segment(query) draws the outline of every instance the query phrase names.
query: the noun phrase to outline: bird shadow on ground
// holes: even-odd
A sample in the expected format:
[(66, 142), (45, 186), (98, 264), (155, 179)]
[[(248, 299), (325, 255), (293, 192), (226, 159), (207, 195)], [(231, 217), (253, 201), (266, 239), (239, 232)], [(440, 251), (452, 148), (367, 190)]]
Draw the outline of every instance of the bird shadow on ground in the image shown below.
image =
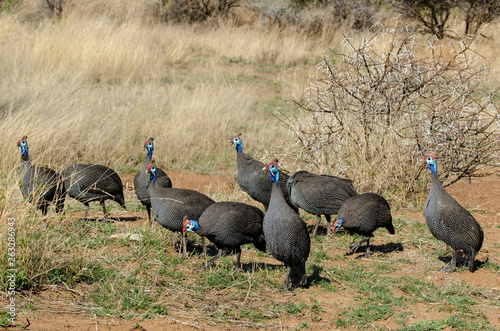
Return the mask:
[[(467, 269), (468, 267), (468, 259), (463, 255), (458, 255), (457, 253), (457, 259), (456, 263), (457, 269), (458, 269), (464, 265)], [(488, 262), (488, 258), (487, 258), (483, 261), (476, 259), (474, 262), (474, 271), (483, 268)], [(452, 258), (450, 254), (445, 256), (439, 256), (438, 259), (443, 262), (447, 265), (450, 264)]]
[[(376, 245), (370, 244), (370, 249), (371, 253), (375, 253), (388, 254), (393, 252), (396, 251), (401, 252), (399, 251), (404, 251), (403, 245), (400, 243), (386, 243), (388, 244)], [(346, 256), (349, 255), (357, 254), (362, 253), (361, 255), (356, 256), (356, 258), (361, 258), (366, 257), (366, 245), (361, 245), (363, 246), (359, 248), (356, 253), (350, 253), (349, 251), (345, 253)]]
[(319, 274), (324, 270), (324, 268), (313, 264), (312, 269), (313, 267), (313, 271), (307, 278), (307, 283), (304, 287), (304, 288), (308, 288), (313, 285), (323, 282), (327, 283), (331, 283), (333, 281), (329, 278), (323, 277)]
[(108, 217), (107, 219), (101, 218), (89, 218), (81, 219), (81, 221), (90, 222), (103, 222), (107, 223), (124, 222), (134, 222), (140, 219), (139, 217)]
[[(274, 270), (275, 269), (284, 268), (284, 265), (280, 264), (273, 264), (257, 262), (250, 262), (246, 263), (241, 263), (241, 270), (246, 272), (247, 271), (254, 271), (266, 269)], [(190, 256), (194, 254), (199, 255), (203, 255), (203, 246), (195, 241), (188, 239), (186, 244), (187, 252)], [(211, 244), (206, 245), (208, 258), (216, 256), (218, 254), (218, 250), (215, 245)], [(229, 256), (236, 255), (236, 251), (226, 250), (223, 252), (223, 256)], [(179, 244), (177, 250), (181, 253), (182, 251)], [(211, 267), (215, 266), (218, 262), (216, 260)], [(244, 255), (244, 249), (242, 253)]]

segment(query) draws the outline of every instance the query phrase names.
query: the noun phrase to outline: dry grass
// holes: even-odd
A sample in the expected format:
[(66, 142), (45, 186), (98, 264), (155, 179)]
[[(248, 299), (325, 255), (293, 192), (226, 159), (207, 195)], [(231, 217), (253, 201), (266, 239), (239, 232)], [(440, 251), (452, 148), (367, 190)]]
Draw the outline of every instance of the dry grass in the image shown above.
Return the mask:
[[(21, 198), (18, 185), (19, 153), (14, 143), (24, 134), (28, 135), (31, 156), (36, 163), (59, 169), (76, 162), (103, 163), (121, 172), (136, 169), (143, 158), (142, 144), (147, 137), (155, 136), (155, 158), (169, 170), (182, 169), (204, 173), (235, 172), (234, 150), (226, 140), (242, 131), (246, 151), (264, 160), (284, 155), (283, 148), (293, 144), (293, 139), (273, 116), (277, 109), (294, 107), (282, 100), (299, 96), (315, 66), (335, 43), (327, 44), (325, 40), (342, 41), (342, 33), (329, 31), (327, 38), (308, 38), (296, 31), (252, 26), (174, 26), (155, 23), (153, 1), (142, 1), (132, 8), (121, 1), (96, 1), (84, 7), (68, 7), (60, 20), (49, 19), (28, 0), (19, 16), (0, 16), (0, 130), (3, 155), (0, 159), (0, 227), (5, 230), (8, 216), (17, 217), (19, 269), (25, 271), (18, 281), (31, 281), (76, 292), (84, 314), (149, 318), (165, 315), (163, 308), (168, 308), (170, 316), (195, 323), (203, 319), (207, 325), (224, 325), (229, 322), (249, 328), (270, 324), (277, 328), (281, 320), (306, 320), (318, 328), (357, 327), (355, 307), (364, 308), (364, 302), (357, 290), (362, 288), (354, 279), (346, 280), (350, 299), (357, 304), (352, 308), (349, 301), (331, 306), (346, 288), (329, 278), (348, 279), (353, 271), (392, 271), (403, 268), (410, 274), (418, 266), (418, 271), (429, 272), (441, 266), (436, 249), (443, 249), (418, 222), (399, 219), (398, 238), (377, 234), (378, 243), (401, 242), (411, 249), (399, 255), (380, 254), (379, 258), (389, 263), (368, 262), (377, 266), (359, 266), (358, 260), (348, 260), (343, 254), (352, 239), (344, 236), (332, 242), (316, 237), (309, 269), (311, 288), (298, 290), (295, 305), (288, 304), (290, 297), (277, 294), (283, 279), (283, 268), (264, 268), (255, 272), (236, 273), (232, 268), (233, 257), (223, 259), (213, 272), (193, 275), (190, 270), (201, 262), (201, 257), (181, 262), (172, 248), (173, 237), (166, 231), (146, 228), (140, 223), (127, 228), (122, 224), (78, 223), (73, 212), (82, 208), (77, 202), (68, 201), (66, 216), (57, 216), (51, 211), (46, 219)], [(495, 73), (500, 70), (498, 41), (493, 38), (477, 42)], [(146, 239), (138, 243), (108, 238), (114, 232), (141, 233)], [(245, 250), (245, 260), (278, 264), (267, 256)], [(132, 191), (126, 191), (128, 211), (140, 213), (141, 208)], [(397, 311), (401, 294), (392, 299), (393, 315), (405, 326), (407, 317)], [(375, 277), (374, 282), (387, 282), (385, 286), (397, 292), (400, 281)], [(496, 309), (499, 305), (477, 295), (479, 304)], [(296, 171), (299, 165), (285, 159), (282, 164), (290, 171)], [(128, 305), (124, 302), (155, 303), (148, 307)], [(324, 267), (327, 271), (316, 277), (314, 267)], [(0, 250), (5, 251), (5, 233), (2, 229)], [(222, 199), (241, 200), (242, 194), (238, 193)], [(415, 247), (425, 255), (414, 261)], [(111, 202), (110, 213), (123, 212)], [(364, 34), (352, 31), (353, 42)], [(315, 318), (325, 309), (321, 325)], [(434, 295), (434, 288), (429, 285), (426, 295)], [(134, 296), (130, 289), (139, 291), (143, 298)], [(467, 316), (457, 304), (453, 310)], [(498, 263), (489, 267), (498, 274)], [(441, 303), (447, 300), (433, 297), (434, 302)], [(315, 303), (310, 297), (318, 297), (322, 304)], [(222, 193), (212, 192), (216, 200)], [(40, 309), (52, 306), (45, 302)], [(109, 272), (116, 277), (109, 281)], [(416, 300), (424, 300), (416, 293)]]
[[(227, 165), (228, 153), (233, 152), (226, 145), (227, 139), (239, 131), (260, 131), (259, 135), (248, 133), (252, 147), (262, 146), (280, 130), (274, 128), (270, 110), (290, 88), (294, 90), (304, 75), (303, 63), (319, 58), (321, 51), (317, 44), (299, 35), (284, 32), (225, 28), (198, 30), (194, 27), (140, 24), (133, 22), (118, 24), (107, 18), (93, 18), (67, 17), (58, 22), (46, 21), (35, 27), (10, 17), (2, 17), (0, 21), (1, 55), (3, 59), (0, 69), (2, 73), (0, 108), (3, 116), (0, 127), (5, 134), (0, 138), (5, 146), (11, 146), (24, 134), (28, 134), (32, 158), (39, 158), (40, 163), (62, 166), (76, 162), (101, 162), (123, 170), (134, 167), (142, 154), (141, 143), (152, 134), (157, 140), (157, 160), (171, 168), (189, 168), (203, 171), (220, 169)], [(16, 165), (19, 152), (10, 147), (0, 162), (0, 169), (7, 171)], [(285, 72), (279, 71), (291, 67)]]

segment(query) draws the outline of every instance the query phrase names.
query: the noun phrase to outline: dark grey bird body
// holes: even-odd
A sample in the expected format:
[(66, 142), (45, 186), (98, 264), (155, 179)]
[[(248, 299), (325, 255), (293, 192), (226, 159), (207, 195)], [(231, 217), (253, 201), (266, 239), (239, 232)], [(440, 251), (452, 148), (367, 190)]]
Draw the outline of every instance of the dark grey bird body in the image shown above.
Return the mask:
[(205, 237), (216, 246), (219, 251), (218, 255), (207, 263), (211, 263), (221, 256), (223, 250), (236, 251), (237, 255), (236, 267), (241, 267), (240, 260), (242, 245), (251, 243), (262, 252), (266, 252), (266, 244), (263, 232), (263, 221), (264, 215), (261, 210), (253, 206), (238, 202), (219, 202), (208, 206), (201, 216), (198, 221), (200, 228), (195, 232), (200, 236)]
[(272, 256), (285, 264), (287, 271), (285, 286), (287, 290), (291, 290), (297, 285), (301, 286), (306, 285), (307, 281), (305, 265), (309, 255), (310, 249), (310, 239), (305, 222), (301, 218), (287, 203), (280, 188), (273, 182), (272, 189), (271, 200), (267, 211), (264, 217), (263, 228), (265, 238), (268, 249)]
[(317, 221), (312, 234), (316, 235), (317, 230), (321, 221), (321, 215), (325, 215), (327, 222), (327, 233), (330, 233), (331, 224), (331, 219), (330, 215), (334, 215), (338, 214), (340, 208), (345, 201), (351, 197), (358, 194), (354, 187), (351, 180), (335, 176), (325, 175), (318, 175), (305, 171), (297, 171), (290, 176), (287, 181), (287, 186), (291, 202), (308, 213), (316, 215)]
[[(140, 172), (134, 176), (134, 187), (136, 195), (139, 200), (146, 208), (150, 225), (152, 225), (151, 214), (151, 206), (149, 190), (148, 190), (150, 179), (146, 174), (147, 167), (151, 162), (151, 156), (147, 155)], [(160, 187), (169, 188), (173, 187), (171, 181), (167, 174), (161, 169), (157, 168), (157, 175), (156, 184)]]
[(34, 166), (27, 157), (21, 156), (21, 168), (20, 172), (22, 181), (20, 188), (23, 195), (30, 203), (34, 204), (37, 208), (42, 210), (42, 214), (46, 216), (49, 205), (54, 202), (56, 208), (56, 212), (62, 212), (64, 205), (64, 196), (62, 193), (62, 185), (59, 174), (50, 168)]
[(484, 234), (480, 225), (468, 211), (464, 208), (445, 190), (436, 174), (432, 175), (430, 189), (423, 213), (429, 228), (433, 236), (449, 245), (453, 250), (452, 262), (447, 266), (442, 269), (447, 272), (453, 272), (456, 268), (456, 259), (457, 251), (462, 251), (468, 256), (469, 268), (471, 272), (474, 270), (474, 258), (481, 248), (484, 238)]
[(369, 241), (375, 230), (381, 227), (385, 227), (393, 235), (395, 232), (392, 222), (392, 217), (389, 204), (382, 196), (374, 193), (365, 193), (354, 196), (345, 201), (338, 213), (338, 221), (334, 222), (336, 227), (340, 228), (339, 223), (345, 229), (350, 232), (357, 233), (366, 237), (351, 247), (349, 254), (355, 253), (363, 242), (367, 242), (367, 248), (366, 255), (370, 256)]
[[(242, 151), (241, 139), (237, 136), (230, 140), (237, 148), (237, 166), (238, 170), (237, 175), (237, 182), (241, 189), (250, 195), (250, 197), (259, 202), (262, 203), (267, 212), (271, 197), (271, 183), (269, 179), (269, 173), (263, 170), (265, 166), (263, 163), (256, 160), (251, 156)], [(279, 185), (286, 200), (292, 209), (298, 213), (298, 209), (294, 204), (290, 202), (286, 185), (289, 176), (280, 170)]]
[[(268, 210), (271, 197), (272, 185), (269, 179), (269, 175), (266, 171), (262, 171), (265, 165), (263, 163), (256, 160), (249, 155), (242, 152), (237, 152), (237, 164), (238, 168), (237, 179), (238, 184), (242, 190), (246, 192), (255, 200), (263, 204), (264, 208)], [(286, 174), (280, 171), (279, 182), (279, 186), (285, 198), (287, 204), (297, 213), (298, 211), (297, 207), (290, 202), (288, 191), (286, 185), (289, 176)]]
[(190, 220), (198, 221), (200, 217), (208, 206), (216, 202), (204, 194), (193, 190), (178, 188), (169, 188), (159, 187), (156, 183), (155, 177), (157, 173), (157, 169), (152, 163), (147, 167), (147, 171), (150, 175), (149, 191), (151, 204), (153, 213), (155, 219), (161, 226), (174, 232), (181, 232), (182, 238), (182, 253), (185, 258), (187, 256), (186, 249), (186, 238), (183, 232), (183, 220), (186, 216)]
[(75, 164), (66, 168), (61, 172), (61, 176), (64, 183), (64, 189), (66, 194), (70, 197), (84, 204), (86, 208), (84, 213), (83, 220), (86, 216), (89, 208), (89, 203), (93, 201), (99, 201), (103, 209), (104, 217), (106, 220), (107, 216), (105, 201), (109, 199), (117, 202), (124, 208), (126, 208), (123, 192), (123, 185), (121, 180), (117, 173), (108, 167), (102, 165), (80, 164)]
[(34, 204), (37, 208), (42, 210), (42, 214), (46, 216), (49, 205), (53, 202), (56, 206), (56, 210), (58, 213), (62, 211), (64, 206), (64, 197), (62, 185), (59, 174), (58, 174), (53, 170), (46, 167), (38, 167), (32, 164), (29, 158), (28, 149), (27, 136), (23, 136), (20, 140), (17, 141), (17, 147), (21, 150), (20, 167), (20, 173), (21, 177), (20, 188), (23, 195), (30, 203)]
[(163, 188), (151, 183), (148, 191), (150, 191), (150, 199), (155, 220), (163, 227), (175, 232), (181, 232), (183, 227), (183, 217), (187, 215), (189, 219), (198, 221), (200, 217), (208, 206), (215, 203), (211, 198), (199, 192), (193, 190), (178, 188)]

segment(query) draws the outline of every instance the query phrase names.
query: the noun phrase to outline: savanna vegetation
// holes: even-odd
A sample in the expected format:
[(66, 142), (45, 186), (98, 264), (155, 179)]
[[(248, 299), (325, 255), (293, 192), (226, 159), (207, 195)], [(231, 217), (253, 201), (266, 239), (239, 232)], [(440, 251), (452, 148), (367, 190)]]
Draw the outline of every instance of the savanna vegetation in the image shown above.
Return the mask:
[[(1, 284), (7, 284), (6, 242), (8, 218), (16, 218), (18, 326), (22, 327), (39, 318), (95, 320), (96, 325), (112, 317), (136, 328), (157, 329), (174, 322), (178, 327), (225, 328), (397, 329), (408, 330), (460, 329), (465, 330), (497, 329), (500, 291), (487, 283), (473, 282), (474, 274), (497, 282), (500, 271), (499, 223), (496, 211), (466, 205), (485, 227), (487, 252), (478, 255), (480, 269), (470, 276), (464, 265), (452, 278), (436, 272), (451, 252), (431, 236), (421, 215), (429, 177), (420, 158), (427, 152), (439, 153), (442, 178), (446, 184), (498, 172), (498, 77), (500, 73), (498, 9), (495, 1), (417, 1), (323, 0), (319, 1), (227, 0), (107, 0), (1, 0), (0, 5), (0, 142), (4, 147), (0, 162)], [(182, 260), (176, 246), (178, 237), (157, 225), (150, 230), (130, 182), (125, 181), (127, 212), (110, 202), (110, 212), (130, 222), (79, 222), (83, 205), (68, 200), (63, 216), (51, 211), (45, 218), (22, 198), (19, 188), (19, 152), (14, 143), (24, 135), (28, 136), (32, 161), (59, 170), (73, 163), (99, 163), (112, 167), (125, 178), (138, 171), (144, 158), (143, 140), (155, 136), (157, 164), (167, 171), (233, 178), (236, 172), (235, 151), (226, 141), (241, 132), (245, 151), (264, 161), (277, 157), (286, 172), (301, 169), (350, 177), (360, 192), (373, 191), (384, 195), (394, 208), (396, 236), (377, 231), (373, 242), (379, 246), (371, 260), (344, 256), (352, 236), (314, 237), (308, 265), (308, 287), (291, 293), (281, 293), (284, 271), (274, 259), (247, 246), (244, 250), (245, 272), (233, 269), (233, 256), (224, 257), (209, 271), (196, 273), (191, 270), (202, 262), (193, 248), (190, 259)], [(253, 203), (236, 187), (223, 189), (199, 187), (217, 201), (235, 200)], [(0, 310), (0, 325), (9, 326), (7, 311)], [(312, 225), (313, 217), (303, 213), (304, 220)], [(198, 248), (198, 239), (192, 236), (191, 247)], [(130, 234), (140, 234), (140, 241), (130, 240)], [(436, 10), (429, 3), (443, 5)]]

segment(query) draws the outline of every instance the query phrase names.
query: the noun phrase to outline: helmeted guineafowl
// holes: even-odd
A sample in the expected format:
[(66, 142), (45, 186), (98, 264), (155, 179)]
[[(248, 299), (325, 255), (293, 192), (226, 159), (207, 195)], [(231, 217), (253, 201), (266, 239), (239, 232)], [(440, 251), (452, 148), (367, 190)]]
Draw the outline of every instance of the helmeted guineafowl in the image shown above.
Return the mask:
[[(149, 177), (146, 176), (146, 171), (147, 167), (151, 162), (154, 150), (154, 144), (153, 142), (154, 138), (150, 137), (142, 146), (147, 150), (147, 154), (141, 170), (141, 171), (134, 176), (134, 187), (136, 195), (139, 200), (146, 208), (149, 222), (150, 226), (152, 226), (151, 213), (151, 205), (148, 188), (149, 184)], [(156, 184), (160, 187), (172, 187), (171, 181), (167, 174), (163, 170), (156, 168), (157, 173)]]
[(351, 180), (340, 177), (327, 175), (319, 175), (304, 171), (297, 171), (290, 176), (287, 181), (288, 190), (291, 202), (305, 211), (316, 216), (316, 224), (311, 235), (316, 235), (321, 219), (321, 215), (325, 215), (327, 222), (327, 235), (330, 235), (331, 223), (331, 215), (336, 215), (344, 202), (351, 197), (357, 194)]
[(93, 201), (99, 201), (102, 207), (105, 221), (108, 216), (106, 209), (105, 201), (109, 199), (117, 202), (126, 209), (123, 191), (123, 185), (121, 179), (115, 171), (106, 166), (89, 164), (75, 164), (67, 167), (61, 172), (61, 176), (64, 183), (64, 191), (70, 197), (84, 204), (85, 210), (82, 220), (85, 220), (89, 209), (89, 203)]
[(159, 187), (156, 183), (157, 169), (153, 162), (147, 166), (146, 174), (149, 174), (150, 181), (149, 186), (150, 199), (154, 217), (157, 222), (165, 228), (174, 232), (180, 232), (182, 239), (182, 253), (183, 257), (187, 257), (186, 250), (186, 241), (185, 234), (182, 233), (183, 227), (183, 219), (186, 215), (190, 220), (198, 221), (200, 217), (207, 207), (215, 203), (211, 198), (199, 192), (193, 190), (178, 188), (169, 188)]
[(369, 244), (370, 239), (373, 233), (377, 228), (384, 227), (388, 230), (390, 234), (394, 234), (395, 232), (392, 222), (392, 218), (389, 204), (386, 199), (379, 195), (374, 193), (363, 193), (365, 194), (355, 195), (344, 202), (338, 213), (338, 219), (333, 226), (333, 231), (338, 231), (342, 227), (348, 231), (365, 236), (365, 238), (353, 245), (347, 254), (352, 254), (357, 251), (362, 243), (367, 242), (366, 257), (371, 255)]
[(202, 266), (207, 267), (221, 256), (224, 250), (237, 251), (236, 264), (236, 268), (241, 268), (240, 258), (241, 254), (241, 245), (252, 243), (258, 249), (263, 252), (267, 251), (262, 227), (264, 214), (261, 210), (253, 206), (238, 202), (219, 202), (208, 206), (199, 219), (198, 222), (187, 218), (184, 219), (183, 232), (190, 231), (202, 236), (203, 248), (206, 257), (206, 252), (205, 237), (217, 247), (218, 251), (217, 255)]
[(58, 174), (53, 170), (46, 167), (38, 167), (33, 165), (28, 155), (28, 149), (27, 136), (23, 136), (17, 143), (18, 148), (21, 150), (20, 166), (21, 182), (20, 188), (23, 195), (30, 203), (34, 204), (37, 208), (42, 210), (43, 215), (47, 215), (47, 210), (50, 204), (54, 203), (56, 207), (56, 212), (62, 212), (64, 205), (64, 196), (62, 190), (62, 183)]
[(442, 270), (449, 273), (456, 270), (457, 251), (462, 250), (468, 257), (468, 266), (470, 271), (474, 272), (474, 258), (481, 248), (484, 238), (484, 234), (480, 225), (469, 212), (458, 203), (444, 188), (437, 175), (437, 163), (434, 155), (430, 155), (425, 160), (432, 173), (431, 185), (426, 203), (423, 211), (424, 217), (430, 230), (434, 237), (444, 242), (452, 248), (452, 259), (450, 264), (442, 268)]
[[(263, 163), (256, 160), (251, 156), (243, 152), (242, 141), (240, 135), (237, 135), (228, 141), (233, 144), (237, 152), (237, 165), (238, 169), (237, 176), (237, 180), (238, 184), (242, 190), (249, 194), (251, 198), (263, 204), (265, 210), (267, 210), (270, 202), (271, 194), (271, 183), (269, 180), (267, 171), (263, 171), (265, 165)], [(287, 203), (298, 213), (298, 208), (290, 202), (286, 185), (288, 175), (280, 171), (279, 186), (281, 189)]]
[(309, 255), (310, 249), (310, 238), (305, 223), (301, 218), (286, 202), (281, 189), (278, 185), (280, 173), (276, 160), (264, 166), (269, 172), (272, 184), (272, 192), (269, 207), (264, 217), (263, 226), (264, 235), (268, 249), (272, 256), (278, 260), (284, 263), (287, 268), (287, 272), (285, 284), (285, 289), (292, 290), (297, 285), (303, 286), (307, 284), (306, 269), (305, 265)]

